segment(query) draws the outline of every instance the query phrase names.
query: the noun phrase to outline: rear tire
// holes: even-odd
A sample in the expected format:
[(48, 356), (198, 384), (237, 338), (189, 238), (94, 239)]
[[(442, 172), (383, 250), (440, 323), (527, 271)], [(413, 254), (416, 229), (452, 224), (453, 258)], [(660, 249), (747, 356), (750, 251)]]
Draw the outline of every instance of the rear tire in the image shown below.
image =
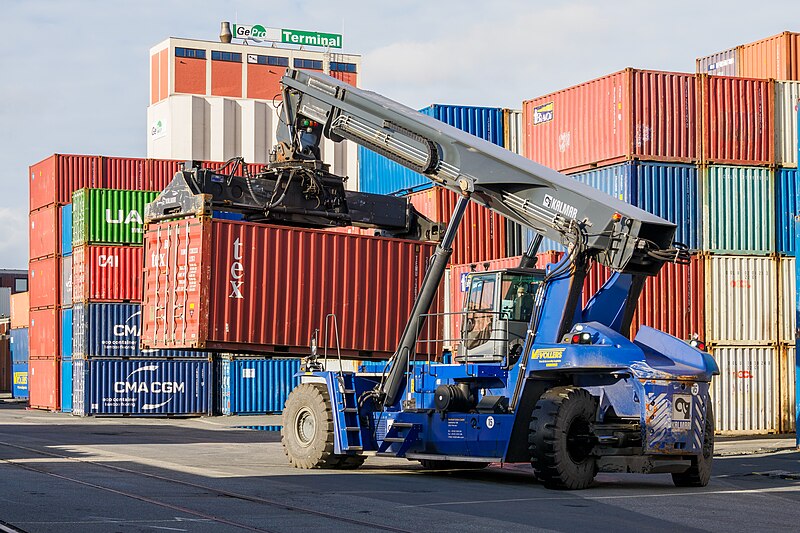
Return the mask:
[(420, 459), (419, 461), (424, 470), (447, 470), (460, 469), (479, 470), (487, 467), (491, 463), (485, 462), (459, 461), (437, 460)]
[(708, 405), (706, 411), (705, 428), (702, 455), (696, 456), (692, 458), (692, 465), (687, 471), (680, 473), (673, 473), (672, 477), (674, 484), (678, 487), (704, 487), (709, 483), (711, 476), (713, 458), (715, 425), (712, 406), (709, 398), (707, 398)]
[(308, 469), (317, 468), (336, 468), (344, 457), (333, 454), (334, 446), (334, 433), (333, 414), (326, 385), (314, 383), (312, 384), (301, 384), (292, 391), (286, 401), (282, 417), (281, 440), (285, 453), (290, 463), (296, 468)]
[(597, 408), (596, 400), (585, 389), (570, 386), (552, 388), (543, 394), (534, 408), (529, 428), (529, 449), (531, 453), (531, 462), (535, 476), (549, 488), (574, 490), (588, 487), (592, 482), (597, 472), (596, 457), (590, 455), (595, 442), (590, 427), (595, 419)]

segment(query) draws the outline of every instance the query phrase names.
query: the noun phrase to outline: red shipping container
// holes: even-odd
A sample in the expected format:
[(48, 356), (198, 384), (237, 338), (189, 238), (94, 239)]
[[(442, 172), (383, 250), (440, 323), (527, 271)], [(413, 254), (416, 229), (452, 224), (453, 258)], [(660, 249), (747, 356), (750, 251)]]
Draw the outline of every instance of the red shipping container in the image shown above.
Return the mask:
[(102, 157), (103, 169), (103, 188), (126, 190), (148, 190), (149, 183), (147, 173), (148, 167), (146, 159), (139, 158)]
[(95, 188), (102, 187), (102, 165), (100, 156), (72, 155), (55, 154), (42, 161), (31, 166), (29, 175), (30, 183), (30, 211), (54, 204), (62, 205), (71, 202), (72, 191), (82, 188)]
[(55, 307), (51, 308), (31, 310), (30, 315), (29, 344), (29, 359), (55, 358), (60, 352), (60, 313)]
[(181, 160), (171, 160), (147, 159), (147, 190), (162, 191), (173, 179), (176, 173), (184, 168), (185, 161)]
[[(453, 254), (449, 264), (458, 264), (497, 259), (505, 257), (506, 235), (506, 218), (474, 202), (470, 202), (465, 213), (453, 244)], [(429, 189), (408, 195), (409, 201), (420, 213), (436, 222), (442, 222), (446, 224), (450, 219), (458, 198), (457, 194), (441, 187), (434, 187)]]
[(56, 306), (60, 304), (61, 284), (60, 286), (61, 256), (55, 256), (48, 258), (29, 262), (29, 284), (30, 308), (32, 309)]
[[(394, 352), (424, 276), (427, 262), (434, 249), (434, 244), (241, 222), (192, 218), (150, 225), (145, 235), (145, 271), (142, 328), (142, 343), (145, 348), (193, 348), (248, 353), (307, 354), (310, 336), (317, 327), (320, 331), (320, 347), (324, 344), (325, 316), (333, 312), (338, 319), (339, 341), (344, 356), (361, 358), (385, 358)], [(334, 337), (331, 329), (327, 344), (335, 347)], [(431, 312), (437, 312), (441, 305), (437, 301)]]
[(746, 165), (760, 165), (774, 162), (774, 81), (744, 78), (702, 75), (701, 80), (702, 92), (702, 154), (704, 163), (712, 163)]
[[(458, 313), (463, 311), (467, 289), (462, 284), (462, 275), (472, 272), (499, 270), (519, 267), (521, 256), (511, 257), (482, 262), (452, 265), (450, 269), (450, 287), (447, 287), (448, 292), (447, 296), (450, 300), (450, 313)], [(549, 264), (558, 262), (563, 257), (563, 252), (550, 251), (538, 254), (536, 268), (543, 269)], [(461, 336), (461, 315), (451, 314), (449, 340), (455, 344)]]
[(800, 80), (800, 33), (787, 31), (761, 40), (743, 45), (739, 47), (739, 69), (738, 73), (740, 76), (765, 79), (788, 80)]
[(58, 410), (60, 406), (60, 361), (54, 357), (49, 359), (33, 359), (29, 361), (28, 376), (29, 404), (31, 408), (50, 410)]
[[(632, 321), (631, 338), (635, 336), (641, 325), (647, 325), (681, 339), (688, 340), (693, 333), (704, 334), (705, 306), (705, 292), (704, 263), (700, 254), (692, 255), (689, 266), (670, 263), (665, 263), (657, 276), (647, 278)], [(585, 306), (589, 299), (611, 275), (611, 270), (593, 262), (584, 287), (582, 303)]]
[(143, 248), (131, 246), (97, 246), (91, 245), (76, 247), (73, 251), (73, 262), (72, 266), (73, 278), (73, 302), (85, 302), (89, 301), (102, 302), (138, 302), (142, 300)]
[(29, 258), (33, 260), (41, 258), (55, 256), (60, 250), (60, 214), (59, 207), (55, 206), (49, 206), (30, 213), (29, 218)]
[(29, 327), (30, 323), (29, 313), (30, 309), (29, 291), (20, 293), (12, 294), (10, 300), (10, 327), (16, 329)]
[(578, 171), (635, 158), (658, 160), (692, 162), (698, 159), (696, 78), (694, 74), (627, 69), (547, 95), (523, 102), (523, 117), (525, 132), (525, 153), (528, 158), (559, 171)]

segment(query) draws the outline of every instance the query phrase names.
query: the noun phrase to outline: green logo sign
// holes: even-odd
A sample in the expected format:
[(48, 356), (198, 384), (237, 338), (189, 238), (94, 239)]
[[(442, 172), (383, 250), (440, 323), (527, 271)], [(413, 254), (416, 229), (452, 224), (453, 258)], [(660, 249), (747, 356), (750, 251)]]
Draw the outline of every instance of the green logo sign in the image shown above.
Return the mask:
[(336, 34), (314, 32), (297, 30), (283, 29), (281, 32), (281, 42), (291, 44), (317, 46), (331, 48), (342, 48), (342, 35)]

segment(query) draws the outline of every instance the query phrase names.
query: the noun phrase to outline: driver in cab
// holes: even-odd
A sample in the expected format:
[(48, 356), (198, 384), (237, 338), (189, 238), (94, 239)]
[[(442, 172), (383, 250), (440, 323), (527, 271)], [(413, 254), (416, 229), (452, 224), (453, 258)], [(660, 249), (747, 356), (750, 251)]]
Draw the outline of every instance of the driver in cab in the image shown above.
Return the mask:
[(513, 304), (511, 319), (517, 321), (529, 321), (533, 308), (533, 304), (534, 300), (532, 295), (527, 292), (525, 285), (519, 285)]

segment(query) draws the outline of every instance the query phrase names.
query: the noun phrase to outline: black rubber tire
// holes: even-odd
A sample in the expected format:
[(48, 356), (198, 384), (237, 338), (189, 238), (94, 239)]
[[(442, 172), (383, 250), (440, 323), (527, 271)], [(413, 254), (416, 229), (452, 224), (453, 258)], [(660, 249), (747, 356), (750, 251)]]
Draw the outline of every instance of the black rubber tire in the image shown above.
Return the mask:
[(336, 468), (343, 469), (356, 469), (362, 466), (366, 459), (366, 456), (362, 455), (354, 455), (350, 456), (339, 456), (340, 460)]
[[(282, 416), (281, 441), (288, 460), (296, 468), (309, 469), (316, 468), (336, 468), (344, 457), (334, 455), (334, 434), (333, 413), (325, 384), (300, 384), (291, 392), (286, 401)], [(313, 418), (313, 430), (308, 435), (302, 434), (300, 419), (308, 420)], [(311, 425), (306, 425), (306, 429), (311, 429)]]
[(692, 465), (688, 470), (682, 473), (673, 473), (672, 477), (674, 484), (678, 487), (705, 487), (709, 482), (711, 477), (714, 446), (714, 437), (715, 425), (712, 406), (709, 398), (707, 398), (707, 404), (705, 426), (705, 434), (703, 444), (703, 455), (692, 457)]
[(468, 470), (478, 470), (488, 467), (490, 463), (486, 462), (458, 461), (438, 460), (419, 459), (419, 461), (422, 467), (427, 470), (451, 470), (455, 469)]
[(589, 453), (593, 445), (589, 425), (595, 420), (597, 405), (595, 398), (582, 388), (571, 386), (553, 388), (544, 393), (535, 406), (533, 410), (529, 427), (529, 449), (531, 453), (531, 463), (536, 477), (548, 488), (573, 490), (586, 488), (591, 484), (597, 472), (596, 458)]

